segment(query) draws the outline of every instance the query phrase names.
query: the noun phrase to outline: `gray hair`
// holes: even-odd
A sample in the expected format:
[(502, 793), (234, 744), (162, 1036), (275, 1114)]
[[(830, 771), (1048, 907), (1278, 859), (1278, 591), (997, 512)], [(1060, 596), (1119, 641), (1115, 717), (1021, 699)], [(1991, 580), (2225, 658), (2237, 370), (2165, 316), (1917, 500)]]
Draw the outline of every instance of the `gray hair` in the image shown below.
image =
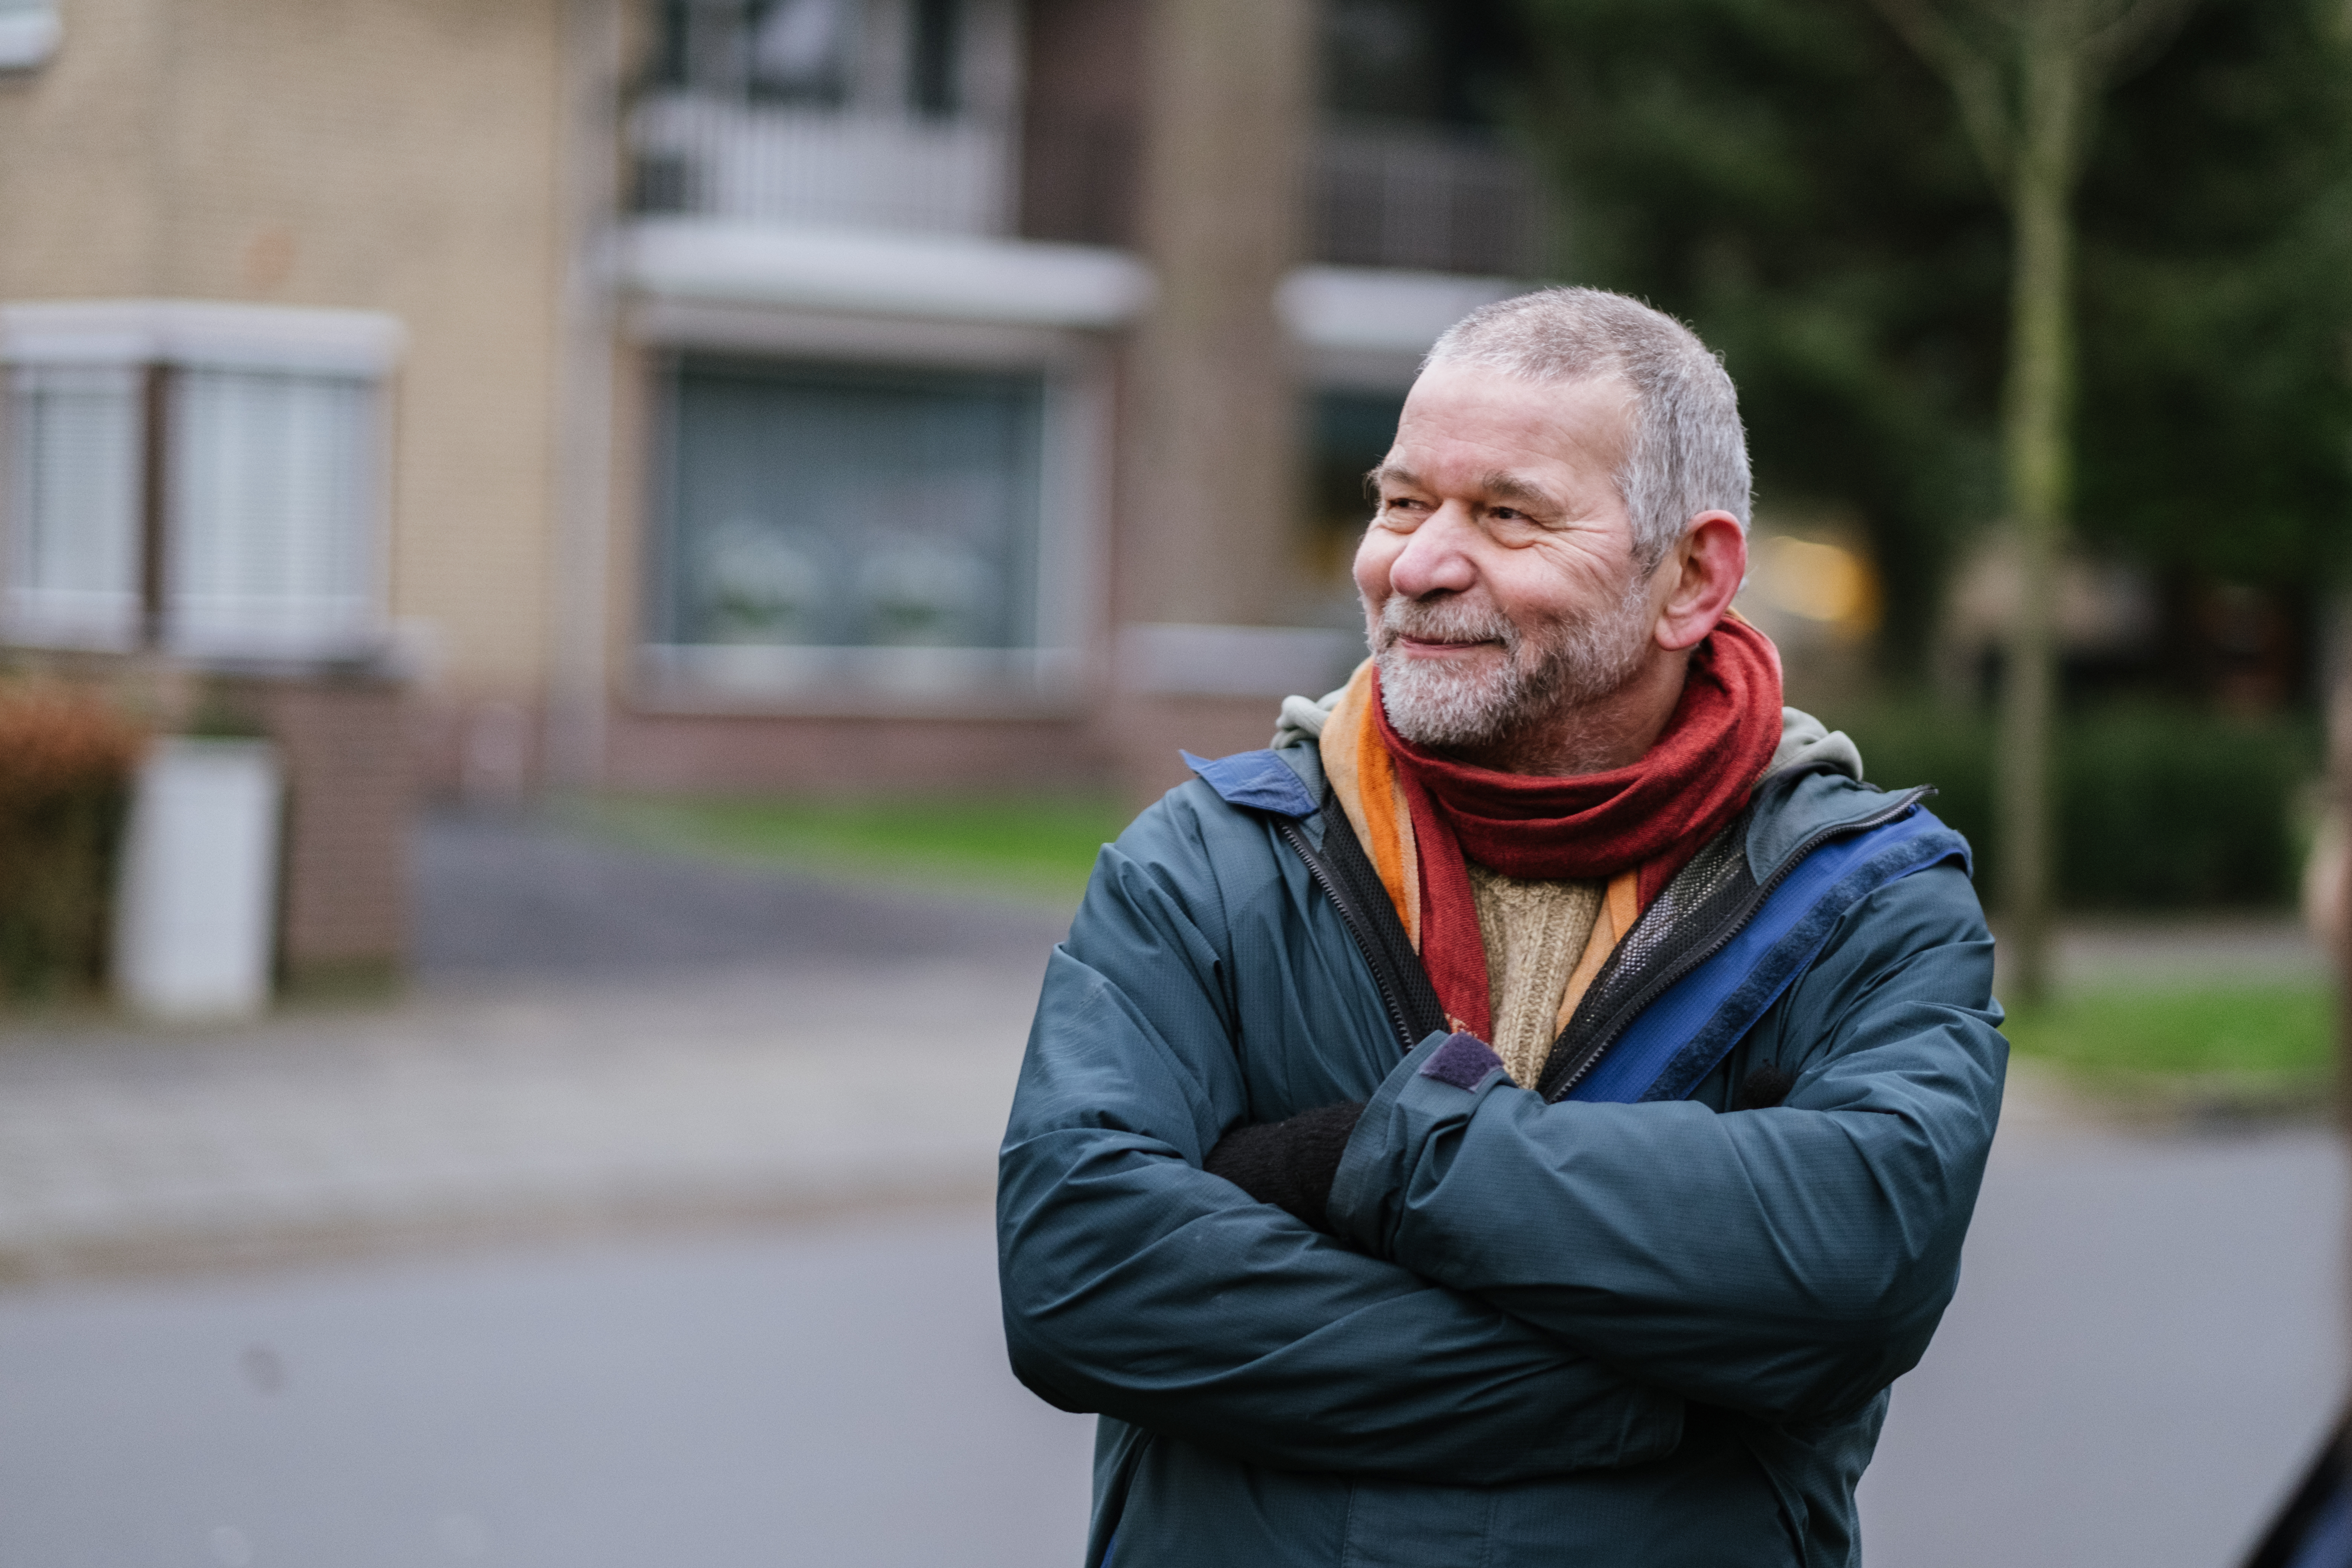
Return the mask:
[(1479, 307), (1438, 337), (1421, 367), (1453, 365), (1485, 368), (1548, 384), (1615, 377), (1632, 392), (1632, 441), (1614, 479), (1630, 516), (1637, 552), (1646, 569), (1654, 569), (1679, 540), (1692, 516), (1714, 509), (1732, 513), (1745, 531), (1749, 521), (1750, 468), (1733, 384), (1721, 363), (1689, 329), (1672, 318), (1624, 295), (1588, 288), (1551, 288)]

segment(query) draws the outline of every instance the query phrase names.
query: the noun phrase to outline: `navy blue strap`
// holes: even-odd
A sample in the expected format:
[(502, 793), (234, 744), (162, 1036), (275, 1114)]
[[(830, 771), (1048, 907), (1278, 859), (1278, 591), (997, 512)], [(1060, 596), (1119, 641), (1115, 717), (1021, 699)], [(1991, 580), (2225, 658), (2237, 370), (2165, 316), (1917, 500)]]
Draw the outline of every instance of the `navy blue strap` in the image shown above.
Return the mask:
[(1890, 824), (1817, 848), (1791, 871), (1724, 949), (1677, 981), (1629, 1026), (1567, 1100), (1622, 1103), (1684, 1098), (1698, 1087), (1817, 954), (1839, 919), (1876, 889), (1935, 864), (1966, 856), (1965, 841), (1924, 809), (1916, 809)]
[(1272, 749), (1246, 752), (1211, 761), (1180, 750), (1183, 761), (1224, 800), (1234, 805), (1297, 819), (1314, 815), (1318, 805), (1299, 777)]

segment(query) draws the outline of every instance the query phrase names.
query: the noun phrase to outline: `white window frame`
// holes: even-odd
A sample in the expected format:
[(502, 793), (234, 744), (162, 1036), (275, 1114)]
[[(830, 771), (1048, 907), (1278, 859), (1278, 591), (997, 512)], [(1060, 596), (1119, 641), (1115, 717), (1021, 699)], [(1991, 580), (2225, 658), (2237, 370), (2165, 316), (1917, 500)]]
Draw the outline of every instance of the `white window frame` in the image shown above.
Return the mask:
[[(151, 647), (199, 660), (342, 661), (377, 657), (384, 641), (391, 455), (389, 384), (405, 335), (397, 319), (374, 312), (250, 306), (181, 300), (115, 300), (0, 304), (0, 366), (13, 382), (23, 373), (101, 367), (142, 377), (131, 485), (141, 502), (135, 560), (141, 603), (131, 624), (94, 637), (89, 627), (58, 626), (18, 612), (15, 590), (0, 596), (0, 638), (24, 646)], [(183, 628), (174, 614), (173, 560), (184, 547), (180, 478), (189, 466), (175, 455), (173, 382), (206, 372), (298, 377), (325, 377), (365, 388), (357, 529), (366, 555), (360, 571), (362, 605), (351, 606), (345, 624), (321, 628), (255, 626), (225, 634)], [(6, 558), (12, 566), (22, 560), (21, 476), (9, 475), (0, 491), (8, 500)]]

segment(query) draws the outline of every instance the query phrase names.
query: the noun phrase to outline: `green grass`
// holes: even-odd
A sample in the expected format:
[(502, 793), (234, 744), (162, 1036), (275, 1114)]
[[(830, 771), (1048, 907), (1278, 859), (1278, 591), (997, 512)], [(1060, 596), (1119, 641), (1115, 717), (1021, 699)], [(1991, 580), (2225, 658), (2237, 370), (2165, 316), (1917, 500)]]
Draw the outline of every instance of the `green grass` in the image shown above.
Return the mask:
[(734, 858), (790, 865), (813, 871), (1075, 901), (1083, 889), (1100, 847), (1118, 834), (1131, 814), (1108, 796), (1038, 795), (1017, 796), (810, 798), (685, 801), (606, 798), (583, 805), (590, 821), (629, 838)]
[(2333, 998), (2327, 987), (2315, 984), (2282, 983), (2196, 987), (2084, 990), (2013, 1012), (2003, 1030), (2020, 1056), (2041, 1058), (2094, 1083), (2148, 1085), (2164, 1079), (2199, 1079), (2260, 1089), (2323, 1089), (2335, 1072)]

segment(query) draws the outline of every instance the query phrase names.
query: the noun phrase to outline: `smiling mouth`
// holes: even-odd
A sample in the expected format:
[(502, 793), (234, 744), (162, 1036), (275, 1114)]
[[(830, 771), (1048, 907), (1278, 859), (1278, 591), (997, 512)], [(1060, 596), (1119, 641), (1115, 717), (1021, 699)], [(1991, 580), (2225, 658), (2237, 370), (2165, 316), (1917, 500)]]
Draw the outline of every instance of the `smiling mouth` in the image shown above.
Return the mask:
[(1491, 638), (1459, 640), (1437, 639), (1402, 635), (1396, 640), (1410, 651), (1440, 654), (1487, 647), (1500, 648), (1500, 640)]

